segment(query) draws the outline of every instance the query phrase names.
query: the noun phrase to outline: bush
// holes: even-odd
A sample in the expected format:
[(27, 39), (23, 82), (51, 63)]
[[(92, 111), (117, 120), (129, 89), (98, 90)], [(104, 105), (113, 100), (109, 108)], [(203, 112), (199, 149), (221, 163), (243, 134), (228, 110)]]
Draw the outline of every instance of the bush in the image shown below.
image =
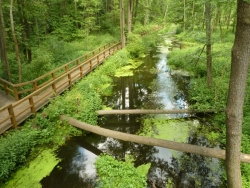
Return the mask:
[(0, 183), (3, 183), (5, 180), (9, 178), (16, 168), (18, 166), (21, 164), (25, 161), (26, 161), (28, 155), (33, 148), (38, 144), (38, 140), (40, 136), (39, 131), (38, 131), (34, 129), (23, 129), (21, 130), (13, 131), (5, 137), (1, 136), (0, 149)]
[[(102, 155), (102, 156), (97, 158), (95, 165), (97, 169), (97, 172), (99, 176), (98, 183), (100, 188), (120, 187), (125, 188), (145, 188), (147, 184), (146, 183), (146, 176), (147, 172), (145, 174), (145, 167), (143, 167), (136, 169), (133, 164), (134, 163), (128, 162), (123, 162), (115, 160), (113, 157), (106, 155)], [(146, 169), (146, 171), (148, 171), (149, 167), (149, 165)]]

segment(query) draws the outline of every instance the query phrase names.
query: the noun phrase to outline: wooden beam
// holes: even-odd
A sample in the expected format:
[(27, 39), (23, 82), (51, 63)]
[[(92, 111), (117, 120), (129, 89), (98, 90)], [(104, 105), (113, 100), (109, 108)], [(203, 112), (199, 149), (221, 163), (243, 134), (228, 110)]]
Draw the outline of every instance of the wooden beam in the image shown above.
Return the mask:
[[(157, 146), (171, 149), (188, 153), (198, 154), (199, 155), (216, 158), (225, 160), (225, 150), (218, 149), (212, 148), (208, 148), (200, 146), (183, 143), (179, 143), (177, 142), (159, 139), (141, 136), (128, 134), (110, 130), (91, 125), (88, 124), (69, 117), (62, 115), (61, 118), (62, 121), (68, 121), (69, 124), (81, 129), (97, 134), (108, 137), (116, 138), (117, 139), (127, 141), (153, 146)], [(241, 153), (241, 162), (250, 163), (250, 155)]]

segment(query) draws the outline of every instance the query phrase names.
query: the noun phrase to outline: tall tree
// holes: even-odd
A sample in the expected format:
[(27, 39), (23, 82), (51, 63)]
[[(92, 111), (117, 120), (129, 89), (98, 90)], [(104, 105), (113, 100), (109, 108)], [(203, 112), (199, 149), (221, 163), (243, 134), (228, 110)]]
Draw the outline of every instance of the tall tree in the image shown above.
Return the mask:
[(128, 32), (129, 34), (132, 30), (132, 21), (133, 7), (133, 0), (128, 0)]
[(145, 11), (144, 21), (144, 25), (147, 25), (149, 20), (150, 10), (151, 4), (151, 0), (146, 0)]
[(125, 34), (125, 24), (124, 9), (124, 1), (122, 0), (120, 0), (120, 29), (121, 37), (122, 47), (125, 47), (126, 43)]
[(206, 0), (205, 5), (206, 24), (206, 46), (207, 70), (207, 85), (210, 87), (212, 83), (212, 55), (211, 50), (212, 52), (211, 45), (211, 5), (210, 0)]
[(2, 65), (4, 77), (7, 77), (8, 80), (11, 81), (10, 66), (9, 65), (7, 53), (6, 44), (6, 39), (5, 34), (6, 36), (5, 27), (3, 13), (2, 4), (2, 0), (0, 0), (0, 59), (2, 63)]
[(240, 153), (241, 143), (242, 129), (243, 109), (246, 87), (247, 80), (249, 67), (250, 58), (249, 53), (250, 55), (250, 6), (249, 1), (243, 0), (237, 0), (237, 22), (235, 38), (234, 44), (232, 50), (232, 59), (230, 81), (229, 88), (227, 105), (226, 110), (226, 128), (227, 126), (226, 135), (226, 167), (228, 186), (230, 188), (238, 188), (242, 187), (241, 175), (240, 164)]
[(11, 0), (10, 3), (10, 13), (11, 29), (13, 38), (15, 47), (15, 52), (18, 64), (18, 71), (19, 69), (18, 73), (19, 83), (21, 83), (22, 79), (21, 63), (19, 51), (18, 42), (15, 32), (14, 22), (13, 17), (13, 0)]
[(183, 30), (185, 33), (186, 27), (186, 0), (184, 0), (183, 3)]

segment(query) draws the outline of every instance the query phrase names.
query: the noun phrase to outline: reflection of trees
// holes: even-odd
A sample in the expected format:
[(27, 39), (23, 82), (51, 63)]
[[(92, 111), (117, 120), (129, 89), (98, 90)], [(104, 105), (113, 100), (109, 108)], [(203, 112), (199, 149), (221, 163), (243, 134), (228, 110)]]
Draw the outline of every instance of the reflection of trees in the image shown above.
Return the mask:
[(71, 140), (64, 146), (59, 149), (57, 158), (58, 157), (63, 160), (53, 169), (53, 170), (50, 175), (42, 179), (41, 182), (42, 186), (48, 188), (61, 187), (59, 188), (79, 187), (90, 188), (94, 187), (95, 177), (90, 177), (86, 173), (86, 163), (85, 163), (87, 159), (80, 151), (79, 153), (79, 147), (75, 142), (74, 140)]
[[(156, 182), (157, 187), (164, 188), (167, 182), (168, 178), (173, 182), (176, 188), (196, 188), (194, 187), (211, 188), (222, 187), (220, 179), (221, 174), (219, 169), (215, 169), (219, 167), (216, 162), (217, 160), (202, 156), (188, 153), (184, 153), (179, 157), (172, 157), (171, 162), (166, 162), (168, 161), (156, 157), (151, 166), (148, 177)], [(189, 143), (200, 145), (204, 145), (204, 139), (195, 137), (189, 137)]]
[(106, 97), (107, 104), (106, 105), (111, 107), (115, 109), (123, 109), (128, 108), (130, 109), (141, 108), (143, 104), (147, 106), (143, 107), (154, 108), (151, 106), (145, 104), (149, 103), (149, 104), (153, 105), (154, 103), (152, 102), (150, 103), (151, 99), (150, 100), (149, 96), (152, 92), (152, 90), (148, 86), (150, 82), (156, 78), (156, 74), (151, 74), (150, 75), (149, 70), (155, 66), (155, 64), (156, 60), (152, 60), (154, 59), (148, 55), (144, 60), (144, 64), (143, 64), (138, 68), (134, 71), (134, 76), (129, 77), (113, 78), (114, 83), (113, 94), (111, 97)]

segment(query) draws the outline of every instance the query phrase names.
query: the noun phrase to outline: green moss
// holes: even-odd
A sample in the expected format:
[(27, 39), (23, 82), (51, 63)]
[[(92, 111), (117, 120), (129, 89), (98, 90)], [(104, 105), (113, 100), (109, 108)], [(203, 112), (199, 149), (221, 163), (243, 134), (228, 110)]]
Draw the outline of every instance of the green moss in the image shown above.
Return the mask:
[(46, 176), (50, 174), (54, 167), (58, 164), (59, 160), (55, 157), (52, 149), (51, 149), (43, 151), (35, 160), (34, 160), (30, 163), (28, 167), (24, 167), (17, 171), (14, 176), (15, 177), (2, 187), (7, 188), (14, 188), (12, 187), (19, 188), (38, 188), (43, 186), (39, 183), (45, 176)]

